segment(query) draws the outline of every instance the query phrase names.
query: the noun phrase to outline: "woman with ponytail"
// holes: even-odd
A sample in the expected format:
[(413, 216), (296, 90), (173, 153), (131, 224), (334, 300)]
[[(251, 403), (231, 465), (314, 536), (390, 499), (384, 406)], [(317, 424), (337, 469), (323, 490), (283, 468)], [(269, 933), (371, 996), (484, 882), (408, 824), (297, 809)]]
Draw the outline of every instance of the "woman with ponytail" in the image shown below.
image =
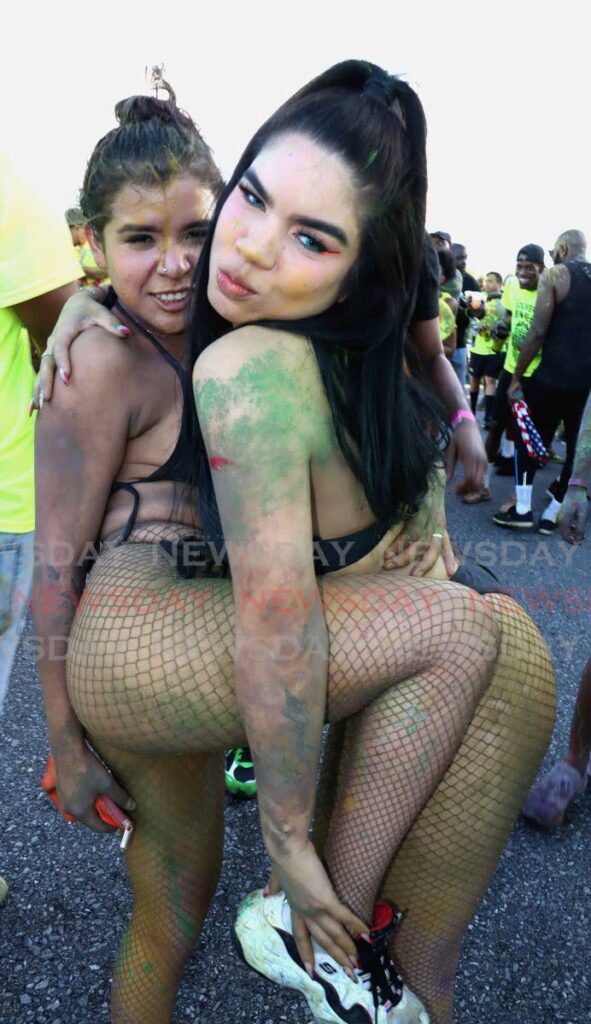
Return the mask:
[[(114, 976), (113, 1022), (169, 1022), (182, 968), (198, 937), (217, 879), (221, 859), (223, 749), (249, 740), (255, 761), (262, 832), (274, 873), (268, 895), (253, 893), (240, 908), (235, 932), (241, 954), (257, 970), (304, 993), (316, 1021), (451, 1024), (453, 971), (462, 934), (488, 879), (514, 815), (542, 756), (551, 726), (552, 677), (539, 635), (508, 600), (523, 659), (538, 659), (536, 712), (529, 689), (520, 763), (508, 782), (502, 739), (488, 763), (502, 808), (475, 806), (471, 793), (489, 796), (473, 757), (490, 749), (490, 710), (478, 718), (494, 685), (493, 718), (498, 721), (499, 628), (486, 601), (469, 588), (382, 572), (402, 523), (416, 512), (440, 473), (445, 431), (433, 402), (404, 374), (404, 343), (417, 292), (424, 240), (425, 124), (419, 100), (407, 84), (366, 62), (350, 61), (332, 68), (294, 96), (256, 134), (218, 200), (194, 278), (186, 361), (160, 314), (176, 312), (172, 277), (182, 265), (163, 229), (154, 242), (156, 257), (134, 294), (129, 261), (117, 262), (117, 245), (134, 211), (116, 196), (99, 230), (122, 315), (143, 354), (164, 348), (192, 373), (192, 384), (176, 367), (168, 385), (167, 427), (183, 422), (171, 456), (163, 432), (153, 439), (155, 390), (144, 396), (145, 363), (125, 364), (118, 347), (105, 381), (98, 361), (107, 357), (90, 330), (81, 336), (75, 388), (59, 387), (38, 436), (38, 483), (45, 544), (67, 540), (75, 550), (98, 533), (103, 544), (76, 611), (64, 600), (66, 621), (47, 621), (44, 634), (69, 635), (67, 678), (53, 666), (40, 664), (63, 804), (92, 827), (98, 827), (92, 804), (100, 791), (136, 802), (135, 831), (127, 855), (135, 905)], [(450, 840), (440, 815), (454, 822), (465, 779), (469, 812), (486, 818), (481, 842), (466, 832), (461, 860), (474, 875), (470, 893), (434, 924), (425, 915), (441, 882), (432, 865), (447, 869)], [(405, 971), (419, 980), (416, 996), (399, 977), (388, 950), (400, 915), (380, 895), (391, 896), (394, 877), (407, 915), (400, 932)], [(347, 720), (343, 730), (332, 733), (317, 801), (316, 836), (310, 839), (323, 724)], [(395, 871), (407, 848), (419, 849), (429, 847), (413, 894), (412, 877)], [(46, 580), (65, 594), (72, 571), (47, 563)], [(183, 171), (139, 187), (162, 189), (166, 202)], [(110, 776), (84, 745), (85, 736), (115, 774)], [(55, 485), (56, 464), (66, 451), (68, 470)], [(188, 518), (188, 495), (195, 495), (196, 516)], [(108, 402), (108, 431), (100, 426)]]

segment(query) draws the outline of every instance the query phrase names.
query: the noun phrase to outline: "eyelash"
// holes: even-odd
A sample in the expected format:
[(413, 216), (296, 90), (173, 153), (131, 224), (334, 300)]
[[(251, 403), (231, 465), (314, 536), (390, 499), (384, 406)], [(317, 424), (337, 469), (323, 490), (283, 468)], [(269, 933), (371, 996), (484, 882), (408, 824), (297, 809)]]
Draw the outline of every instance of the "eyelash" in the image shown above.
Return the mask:
[[(246, 203), (256, 209), (264, 209), (264, 202), (259, 196), (246, 185), (241, 183), (239, 188), (244, 198)], [(255, 203), (251, 203), (251, 198), (257, 201)]]
[(129, 236), (126, 240), (128, 244), (136, 246), (153, 242), (153, 237), (145, 234)]
[[(194, 228), (189, 230), (186, 235), (187, 238), (191, 244), (201, 244), (205, 238), (207, 233), (208, 227), (204, 227)], [(153, 236), (146, 234), (138, 234), (127, 237), (127, 244), (134, 246), (147, 246), (154, 243)]]
[(298, 232), (297, 234), (300, 239), (305, 238), (309, 239), (313, 244), (312, 246), (308, 246), (301, 243), (303, 247), (309, 251), (321, 254), (327, 253), (329, 251), (325, 245), (315, 236), (307, 232)]
[[(311, 246), (306, 245), (302, 242), (299, 242), (303, 248), (310, 252), (314, 252), (318, 254), (324, 254), (330, 251), (322, 242), (318, 237), (308, 231), (300, 231), (295, 233), (298, 239), (307, 238), (314, 244)], [(264, 210), (264, 202), (254, 191), (244, 184), (240, 183), (239, 188), (247, 204), (255, 209), (259, 209)], [(251, 198), (257, 201), (251, 203)]]

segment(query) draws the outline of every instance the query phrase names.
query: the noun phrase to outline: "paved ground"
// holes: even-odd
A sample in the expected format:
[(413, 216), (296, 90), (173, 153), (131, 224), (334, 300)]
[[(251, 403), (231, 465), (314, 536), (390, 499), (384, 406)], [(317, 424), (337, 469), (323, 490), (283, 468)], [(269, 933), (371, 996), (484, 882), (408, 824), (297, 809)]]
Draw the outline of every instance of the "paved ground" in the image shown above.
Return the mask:
[[(25, 636), (15, 663), (0, 742), (0, 871), (10, 882), (10, 895), (0, 911), (0, 1021), (4, 1024), (107, 1024), (111, 960), (130, 904), (117, 840), (63, 824), (38, 787), (47, 752), (39, 692), (30, 640)], [(543, 834), (518, 821), (489, 891), (466, 937), (457, 985), (457, 1024), (587, 1024), (591, 1019), (591, 790), (573, 809), (567, 824), (555, 834)], [(559, 709), (557, 725), (545, 767), (562, 751), (582, 665), (590, 650), (591, 540), (577, 551), (556, 538), (511, 535), (490, 525), (490, 513), (509, 491), (510, 481), (494, 478), (495, 502), (468, 508), (451, 495), (448, 504), (451, 531), (461, 549), (489, 563), (508, 586), (524, 588), (523, 601), (549, 642), (558, 671)], [(239, 965), (229, 943), (229, 927), (238, 896), (261, 883), (265, 877), (263, 853), (257, 829), (256, 806), (228, 801), (225, 870), (197, 953), (189, 964), (177, 1009), (177, 1022), (272, 1024), (307, 1024), (309, 1017), (300, 1000), (281, 993)], [(543, 472), (536, 487), (540, 506), (544, 486), (553, 476), (553, 466)]]

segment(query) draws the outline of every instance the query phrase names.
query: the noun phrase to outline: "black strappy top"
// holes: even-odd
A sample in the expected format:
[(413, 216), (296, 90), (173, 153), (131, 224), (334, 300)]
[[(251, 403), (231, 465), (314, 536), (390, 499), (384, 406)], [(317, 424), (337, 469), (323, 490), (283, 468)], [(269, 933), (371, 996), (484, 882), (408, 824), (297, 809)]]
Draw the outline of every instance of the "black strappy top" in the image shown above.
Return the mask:
[[(190, 478), (192, 466), (192, 453), (187, 448), (180, 434), (173, 451), (165, 463), (148, 476), (131, 482), (115, 481), (110, 489), (112, 494), (120, 490), (126, 491), (132, 495), (133, 501), (132, 509), (119, 543), (127, 541), (136, 523), (140, 497), (136, 485), (142, 483), (161, 481), (169, 481), (186, 484)], [(113, 308), (118, 308), (133, 324), (135, 329), (143, 334), (153, 345), (158, 352), (175, 371), (179, 379), (183, 393), (188, 380), (188, 373), (185, 367), (161, 344), (157, 338), (137, 321), (117, 300)]]
[[(196, 575), (198, 569), (205, 569), (205, 575), (226, 575), (229, 567), (223, 531), (213, 487), (198, 487), (198, 508), (205, 541), (192, 536), (173, 542), (160, 540), (159, 545), (173, 558), (181, 575), (186, 578)], [(389, 528), (383, 522), (377, 521), (369, 526), (346, 536), (333, 539), (313, 537), (313, 553), (316, 575), (320, 576), (356, 563), (376, 547)], [(132, 509), (118, 544), (126, 543), (136, 524), (140, 498), (136, 484), (160, 481), (172, 481), (186, 485), (192, 478), (194, 454), (186, 447), (183, 437), (179, 435), (175, 448), (164, 464), (148, 476), (131, 482), (115, 481), (111, 488), (111, 494), (123, 489), (134, 497)], [(176, 372), (184, 392), (188, 379), (188, 370), (117, 300), (114, 304), (132, 323), (137, 331), (143, 334)], [(186, 546), (202, 548), (205, 542), (209, 557), (196, 559), (192, 551), (187, 554)]]
[[(376, 547), (385, 534), (388, 528), (385, 524), (378, 521), (367, 527), (348, 535), (332, 539), (313, 537), (313, 556), (316, 576), (320, 576), (356, 563)], [(207, 490), (200, 488), (198, 502), (201, 525), (205, 536), (211, 548), (219, 558), (227, 559), (224, 535), (215, 496), (211, 491), (211, 498), (207, 499)]]

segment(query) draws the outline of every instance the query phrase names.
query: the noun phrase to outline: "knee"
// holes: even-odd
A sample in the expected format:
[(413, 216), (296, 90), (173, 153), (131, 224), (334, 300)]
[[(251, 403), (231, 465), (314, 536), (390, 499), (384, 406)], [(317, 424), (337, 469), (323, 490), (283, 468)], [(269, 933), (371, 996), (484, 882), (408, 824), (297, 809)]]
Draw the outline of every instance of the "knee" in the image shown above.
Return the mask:
[(555, 673), (546, 644), (534, 623), (523, 609), (512, 598), (502, 594), (488, 594), (484, 599), (495, 617), (499, 636), (499, 643), (490, 690), (490, 696), (497, 714), (505, 719), (508, 727), (515, 728), (520, 738), (520, 742), (537, 749), (543, 755), (550, 740), (555, 723), (556, 693)]
[[(500, 636), (496, 617), (482, 595), (467, 587), (458, 584), (454, 586), (452, 621), (444, 632), (448, 645), (451, 637), (454, 646), (461, 645), (474, 664), (480, 662), (489, 669), (495, 663), (498, 656)], [(449, 614), (450, 598), (447, 588), (443, 600), (443, 611), (444, 619)]]
[(184, 957), (189, 955), (199, 939), (201, 929), (217, 887), (220, 872), (211, 870), (182, 881), (174, 875), (160, 879), (153, 877), (152, 884), (133, 885), (132, 927), (136, 936), (141, 938), (142, 944), (154, 948), (167, 948), (176, 950), (176, 954)]

